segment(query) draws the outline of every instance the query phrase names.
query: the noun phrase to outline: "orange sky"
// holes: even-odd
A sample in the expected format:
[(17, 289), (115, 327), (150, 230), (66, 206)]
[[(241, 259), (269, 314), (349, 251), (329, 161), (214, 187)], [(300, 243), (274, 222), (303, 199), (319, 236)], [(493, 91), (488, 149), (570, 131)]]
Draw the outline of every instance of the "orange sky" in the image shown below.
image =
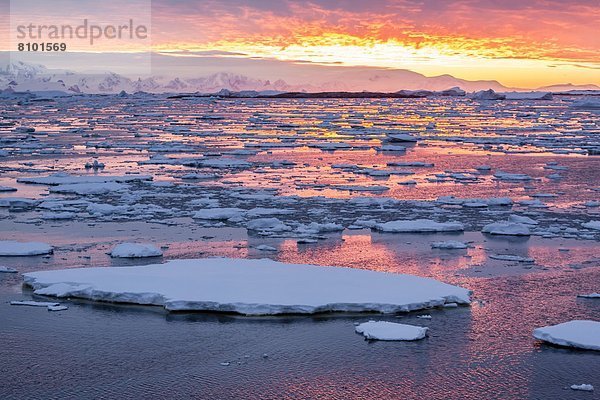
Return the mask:
[[(139, 18), (143, 14), (151, 16), (151, 50), (180, 55), (180, 51), (212, 52), (215, 57), (237, 58), (240, 62), (251, 59), (268, 59), (292, 63), (310, 63), (315, 65), (362, 66), (408, 69), (430, 76), (446, 74), (469, 80), (497, 80), (507, 86), (532, 88), (557, 83), (600, 84), (600, 0), (503, 0), (462, 0), (456, 1), (434, 0), (316, 0), (308, 1), (272, 0), (152, 0), (136, 0), (124, 3), (113, 1), (99, 2), (88, 0), (78, 0), (78, 8), (69, 13), (60, 12), (63, 1), (40, 1), (34, 16), (23, 7), (10, 10), (14, 21), (19, 12), (31, 21), (52, 14), (60, 16), (61, 22), (85, 17), (99, 20)], [(96, 44), (92, 50), (70, 46), (71, 51), (136, 51), (136, 43), (120, 44), (113, 41)]]

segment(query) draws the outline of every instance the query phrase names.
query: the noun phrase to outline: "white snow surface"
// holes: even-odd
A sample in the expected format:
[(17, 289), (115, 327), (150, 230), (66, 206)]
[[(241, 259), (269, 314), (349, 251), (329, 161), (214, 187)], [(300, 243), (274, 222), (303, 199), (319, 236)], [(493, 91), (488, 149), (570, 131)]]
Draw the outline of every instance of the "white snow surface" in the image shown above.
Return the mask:
[(155, 257), (163, 255), (162, 251), (156, 247), (150, 244), (126, 243), (121, 243), (113, 248), (110, 254), (111, 257), (120, 258), (134, 258)]
[(445, 241), (435, 242), (431, 244), (432, 249), (433, 248), (442, 249), (464, 249), (468, 247), (466, 243), (458, 241), (450, 240), (449, 241)]
[(565, 323), (534, 329), (533, 336), (538, 339), (561, 346), (573, 347), (592, 350), (600, 350), (600, 322), (588, 320), (573, 320)]
[(6, 241), (0, 241), (0, 256), (31, 256), (49, 254), (53, 252), (53, 247), (45, 243), (37, 242), (28, 242)]
[(587, 391), (593, 391), (594, 389), (593, 385), (589, 384), (582, 384), (576, 385), (578, 384), (574, 384), (569, 387), (574, 390)]
[(376, 224), (374, 227), (377, 230), (384, 232), (400, 233), (403, 232), (441, 232), (464, 231), (464, 225), (458, 221), (453, 221), (442, 223), (427, 219), (418, 219), (416, 220), (399, 220)]
[(497, 222), (486, 225), (482, 228), (482, 232), (485, 233), (497, 235), (504, 235), (525, 236), (529, 236), (530, 232), (529, 227), (525, 225), (520, 223), (506, 221), (504, 222)]
[(398, 341), (409, 341), (422, 339), (427, 335), (428, 327), (423, 327), (384, 321), (372, 321), (359, 324), (355, 328), (356, 332), (362, 334), (366, 339), (373, 340)]
[(372, 311), (386, 313), (403, 312), (441, 306), (448, 303), (470, 304), (470, 291), (429, 278), (340, 267), (326, 267), (296, 264), (287, 264), (267, 259), (208, 258), (204, 259), (174, 260), (166, 263), (146, 266), (102, 268), (85, 268), (35, 272), (24, 274), (24, 281), (33, 288), (36, 294), (63, 297), (78, 297), (92, 300), (164, 306), (168, 310), (176, 311), (185, 310), (233, 312), (249, 315), (270, 315), (292, 313), (305, 314), (323, 312), (357, 312)]

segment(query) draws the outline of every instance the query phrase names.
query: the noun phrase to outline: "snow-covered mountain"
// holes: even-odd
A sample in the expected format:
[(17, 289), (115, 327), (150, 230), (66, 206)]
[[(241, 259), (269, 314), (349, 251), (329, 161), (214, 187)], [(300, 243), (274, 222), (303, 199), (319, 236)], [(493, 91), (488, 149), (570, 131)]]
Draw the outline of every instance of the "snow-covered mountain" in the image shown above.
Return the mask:
[[(506, 91), (510, 89), (495, 81), (472, 81), (456, 78), (450, 75), (445, 75), (430, 77), (408, 70), (395, 69), (353, 68), (324, 70), (320, 81), (304, 82), (291, 84), (282, 79), (272, 80), (255, 78), (240, 74), (228, 72), (219, 72), (202, 77), (186, 78), (171, 76), (154, 76), (143, 78), (131, 78), (111, 72), (88, 73), (54, 69), (49, 69), (42, 65), (31, 64), (19, 61), (11, 63), (0, 69), (0, 90), (9, 89), (19, 92), (62, 91), (68, 93), (118, 93), (122, 91), (130, 93), (141, 91), (152, 93), (213, 93), (225, 90), (236, 92), (248, 91), (267, 92), (321, 92), (325, 91), (348, 92), (370, 91), (375, 92), (396, 92), (400, 90), (420, 90), (441, 91), (457, 87), (469, 92), (491, 89), (495, 91)], [(583, 89), (579, 87), (565, 85), (557, 85), (544, 90), (565, 89)]]

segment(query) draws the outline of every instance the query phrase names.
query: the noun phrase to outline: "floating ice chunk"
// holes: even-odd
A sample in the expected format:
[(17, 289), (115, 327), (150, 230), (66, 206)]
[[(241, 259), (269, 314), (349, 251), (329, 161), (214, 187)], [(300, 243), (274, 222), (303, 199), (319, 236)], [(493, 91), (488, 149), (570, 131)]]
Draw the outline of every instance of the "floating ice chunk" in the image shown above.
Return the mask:
[(430, 315), (417, 315), (417, 318), (424, 319), (432, 319), (432, 316)]
[(274, 208), (266, 208), (259, 207), (248, 210), (246, 214), (249, 217), (258, 217), (274, 215), (288, 215), (293, 213), (293, 210), (288, 209)]
[(12, 268), (4, 266), (0, 266), (0, 273), (17, 273), (18, 271)]
[(402, 152), (406, 151), (406, 147), (397, 145), (382, 145), (380, 148), (381, 151), (393, 151)]
[(162, 264), (121, 268), (86, 268), (45, 271), (24, 274), (25, 283), (33, 287), (37, 294), (82, 298), (95, 300), (144, 304), (162, 305), (168, 310), (196, 310), (230, 312), (253, 315), (262, 315), (292, 313), (309, 313), (343, 311), (351, 312), (368, 311), (391, 313), (435, 307), (450, 302), (465, 304), (470, 303), (470, 291), (429, 278), (340, 267), (321, 267), (309, 265), (287, 264), (265, 259), (244, 259), (214, 258), (191, 260), (175, 260)]
[(77, 184), (88, 183), (94, 183), (115, 182), (122, 183), (152, 180), (152, 176), (148, 175), (138, 175), (134, 174), (121, 176), (107, 175), (91, 175), (75, 176), (64, 173), (58, 173), (43, 177), (26, 177), (17, 179), (17, 182), (24, 183), (50, 185), (52, 186), (57, 185)]
[(528, 217), (524, 216), (514, 215), (510, 215), (508, 219), (509, 222), (530, 225), (538, 225), (538, 222)]
[(101, 182), (99, 183), (88, 183), (66, 184), (62, 184), (50, 188), (50, 192), (56, 193), (67, 194), (92, 195), (105, 194), (125, 189), (128, 186), (115, 182)]
[(51, 254), (53, 251), (53, 247), (45, 243), (37, 242), (28, 242), (6, 241), (0, 241), (0, 256), (33, 256), (38, 255)]
[(463, 242), (450, 240), (451, 241), (446, 241), (436, 242), (432, 243), (431, 246), (432, 248), (443, 249), (464, 249), (468, 247), (468, 245), (467, 244)]
[(508, 173), (501, 171), (497, 171), (494, 175), (494, 177), (500, 180), (513, 181), (526, 181), (533, 180), (531, 179), (533, 178), (528, 175), (524, 174), (520, 174)]
[(247, 230), (270, 232), (281, 232), (290, 231), (292, 228), (281, 221), (277, 218), (261, 218), (250, 221), (247, 225)]
[(600, 109), (600, 99), (591, 97), (587, 97), (582, 99), (575, 101), (571, 103), (571, 107), (575, 108), (590, 109)]
[(0, 207), (19, 208), (30, 208), (35, 206), (40, 202), (37, 200), (18, 197), (6, 197), (4, 198), (0, 198)]
[(464, 226), (462, 223), (455, 221), (451, 221), (442, 223), (427, 219), (419, 219), (415, 220), (399, 220), (376, 224), (373, 228), (383, 232), (391, 232), (396, 233), (407, 232), (441, 232), (464, 231)]
[(591, 293), (589, 294), (581, 294), (576, 297), (587, 298), (600, 298), (600, 293)]
[(322, 233), (344, 231), (344, 226), (339, 224), (331, 223), (319, 223), (313, 222), (307, 225), (300, 225), (296, 230), (297, 232), (305, 234), (313, 234)]
[(498, 222), (489, 224), (484, 226), (482, 230), (483, 233), (498, 235), (505, 235), (526, 236), (530, 236), (530, 230), (526, 225), (518, 223), (505, 221), (507, 222)]
[(34, 306), (37, 307), (55, 307), (60, 305), (60, 303), (54, 302), (50, 302), (30, 301), (11, 301), (10, 304), (11, 305)]
[(182, 176), (181, 175), (181, 179), (190, 180), (208, 180), (215, 179), (219, 176), (215, 174), (209, 174), (193, 173), (189, 173)]
[(4, 186), (0, 186), (0, 192), (10, 192), (17, 191), (17, 189), (12, 187)]
[(491, 170), (491, 166), (487, 165), (482, 165), (480, 166), (476, 166), (475, 169), (479, 171), (489, 171)]
[(600, 230), (600, 221), (597, 221), (593, 220), (595, 221), (590, 221), (586, 223), (583, 223), (582, 226), (586, 228), (596, 230)]
[(575, 320), (564, 323), (535, 329), (532, 335), (537, 339), (562, 346), (573, 347), (592, 350), (600, 350), (600, 322), (588, 320)]
[(392, 135), (387, 135), (388, 140), (392, 142), (416, 142), (420, 139), (419, 138), (414, 136), (411, 134), (390, 134)]
[(150, 244), (122, 243), (113, 248), (110, 254), (111, 257), (118, 258), (133, 258), (156, 257), (164, 255), (161, 250), (154, 246)]
[(508, 92), (504, 93), (506, 99), (509, 100), (552, 100), (553, 96), (551, 92), (540, 92), (532, 91), (530, 92)]
[(256, 250), (265, 251), (277, 251), (277, 248), (271, 246), (265, 245), (259, 245), (255, 247)]
[(69, 220), (74, 218), (76, 214), (72, 212), (46, 212), (42, 213), (41, 218), (45, 220)]
[(373, 340), (396, 341), (410, 341), (422, 339), (427, 335), (428, 328), (384, 321), (372, 321), (362, 323), (355, 327), (355, 331), (363, 335), (366, 339)]
[(585, 391), (593, 391), (594, 389), (593, 385), (589, 384), (574, 384), (569, 387), (574, 390)]
[(533, 258), (528, 257), (524, 257), (516, 255), (504, 254), (490, 254), (489, 258), (497, 260), (509, 261), (525, 263), (531, 263), (535, 261)]
[(195, 212), (193, 216), (194, 219), (215, 220), (226, 220), (243, 217), (245, 211), (238, 208), (210, 208), (201, 210)]
[(48, 311), (60, 311), (67, 310), (68, 308), (67, 306), (57, 305), (55, 306), (49, 306), (47, 307)]

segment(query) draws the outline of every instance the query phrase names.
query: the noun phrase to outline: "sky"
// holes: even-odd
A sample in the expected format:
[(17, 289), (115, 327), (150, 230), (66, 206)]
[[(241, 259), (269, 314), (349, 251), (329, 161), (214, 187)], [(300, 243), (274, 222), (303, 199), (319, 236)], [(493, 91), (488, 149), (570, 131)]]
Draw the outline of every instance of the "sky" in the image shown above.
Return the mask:
[(11, 4), (10, 50), (14, 50), (14, 28), (19, 22), (77, 24), (84, 18), (103, 24), (125, 22), (132, 19), (149, 27), (149, 40), (116, 41), (99, 39), (94, 45), (71, 43), (69, 51), (92, 53), (152, 51), (167, 56), (173, 66), (182, 64), (182, 57), (198, 58), (198, 64), (188, 70), (189, 74), (198, 73), (208, 58), (212, 66), (221, 59), (224, 67), (234, 64), (240, 67), (254, 65), (256, 60), (271, 61), (261, 74), (285, 78), (287, 65), (310, 64), (314, 75), (331, 67), (370, 67), (411, 70), (429, 76), (448, 74), (467, 80), (496, 80), (509, 87), (533, 88), (557, 83), (600, 84), (600, 0), (496, 0), (316, 0), (306, 1), (272, 0), (135, 0), (126, 2), (81, 0), (67, 1), (15, 0)]

